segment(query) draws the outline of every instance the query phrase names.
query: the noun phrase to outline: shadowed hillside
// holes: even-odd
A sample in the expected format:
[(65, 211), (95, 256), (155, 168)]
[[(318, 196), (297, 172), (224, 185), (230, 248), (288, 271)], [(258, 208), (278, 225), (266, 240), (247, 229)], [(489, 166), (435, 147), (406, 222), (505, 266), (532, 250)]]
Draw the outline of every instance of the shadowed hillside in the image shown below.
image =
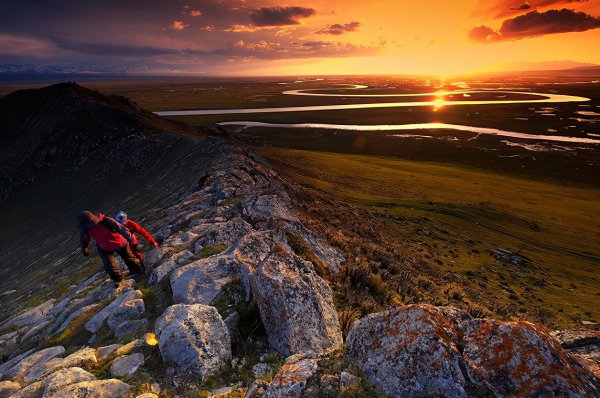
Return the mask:
[(60, 281), (67, 283), (69, 276), (87, 261), (79, 255), (75, 216), (82, 208), (111, 213), (121, 207), (129, 211), (133, 217), (145, 217), (148, 209), (160, 207), (177, 194), (181, 187), (190, 186), (221, 144), (213, 139), (201, 141), (207, 135), (187, 125), (165, 120), (142, 109), (135, 103), (121, 96), (106, 96), (73, 83), (63, 83), (36, 90), (21, 90), (0, 99), (0, 222), (3, 226), (0, 232), (0, 294), (16, 290), (1, 296), (3, 318), (29, 295), (46, 290)]

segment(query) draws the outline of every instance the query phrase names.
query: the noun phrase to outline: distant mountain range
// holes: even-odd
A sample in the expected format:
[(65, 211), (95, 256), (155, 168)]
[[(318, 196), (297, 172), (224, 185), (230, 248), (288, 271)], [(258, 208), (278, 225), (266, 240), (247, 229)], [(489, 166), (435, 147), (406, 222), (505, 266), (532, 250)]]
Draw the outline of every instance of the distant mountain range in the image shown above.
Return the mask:
[[(31, 79), (35, 80), (48, 77), (64, 77), (81, 79), (90, 78), (129, 76), (159, 76), (196, 75), (180, 71), (166, 70), (135, 66), (109, 65), (44, 65), (22, 64), (0, 64), (0, 80), (14, 80)], [(600, 65), (589, 63), (584, 63), (572, 61), (550, 61), (548, 62), (524, 62), (512, 63), (500, 66), (500, 73), (566, 70), (600, 69)]]

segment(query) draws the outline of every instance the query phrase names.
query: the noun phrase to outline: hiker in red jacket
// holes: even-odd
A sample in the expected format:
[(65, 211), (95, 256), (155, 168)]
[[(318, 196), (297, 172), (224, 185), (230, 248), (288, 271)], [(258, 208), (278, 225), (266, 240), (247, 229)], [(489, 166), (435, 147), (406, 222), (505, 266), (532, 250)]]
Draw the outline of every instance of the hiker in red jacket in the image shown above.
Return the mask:
[(133, 235), (122, 225), (117, 222), (114, 219), (104, 216), (101, 212), (98, 217), (89, 211), (82, 211), (78, 217), (78, 227), (81, 231), (80, 238), (81, 249), (84, 256), (89, 256), (89, 246), (90, 239), (95, 239), (98, 253), (102, 260), (104, 265), (104, 269), (117, 286), (124, 279), (115, 257), (115, 251), (122, 258), (129, 270), (130, 274), (138, 278), (143, 274), (139, 259), (137, 259), (128, 245), (134, 240)]
[(144, 259), (143, 255), (139, 247), (139, 240), (137, 239), (136, 232), (143, 236), (146, 241), (151, 244), (154, 248), (158, 248), (159, 245), (146, 229), (145, 229), (137, 223), (132, 220), (130, 220), (125, 212), (121, 210), (117, 213), (115, 218), (118, 222), (126, 227), (133, 236), (133, 241), (129, 244), (134, 254), (140, 261), (142, 269), (146, 270), (143, 263)]

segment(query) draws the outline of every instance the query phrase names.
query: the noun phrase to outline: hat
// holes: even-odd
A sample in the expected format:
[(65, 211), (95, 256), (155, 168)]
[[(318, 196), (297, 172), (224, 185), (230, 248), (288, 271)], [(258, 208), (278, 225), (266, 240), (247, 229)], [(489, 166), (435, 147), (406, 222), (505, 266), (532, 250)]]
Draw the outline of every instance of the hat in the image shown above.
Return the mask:
[(77, 217), (78, 223), (77, 227), (80, 229), (86, 229), (90, 228), (94, 226), (100, 222), (100, 219), (91, 212), (89, 211), (82, 211)]
[(125, 224), (127, 220), (128, 216), (126, 215), (128, 214), (121, 210), (116, 214), (115, 219), (115, 220), (122, 224)]

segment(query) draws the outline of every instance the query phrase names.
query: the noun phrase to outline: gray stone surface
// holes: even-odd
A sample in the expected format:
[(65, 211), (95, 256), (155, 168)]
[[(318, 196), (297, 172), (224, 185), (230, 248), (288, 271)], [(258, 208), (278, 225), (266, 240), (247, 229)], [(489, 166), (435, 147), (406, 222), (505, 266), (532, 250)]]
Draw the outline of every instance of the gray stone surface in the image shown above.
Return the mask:
[(130, 389), (129, 385), (119, 380), (113, 379), (106, 380), (102, 380), (86, 381), (69, 385), (55, 393), (43, 398), (119, 398), (125, 396)]
[(285, 363), (280, 371), (275, 377), (273, 381), (267, 389), (264, 398), (300, 398), (305, 390), (308, 380), (316, 373), (317, 369), (318, 357), (304, 354), (296, 354), (287, 358)]
[(135, 353), (130, 355), (126, 355), (115, 359), (111, 366), (110, 370), (111, 376), (119, 378), (128, 377), (134, 374), (140, 367), (144, 365), (144, 358), (143, 354), (139, 353)]
[(62, 354), (66, 350), (61, 346), (54, 346), (30, 354), (24, 358), (21, 359), (9, 369), (3, 372), (3, 376), (11, 378), (17, 377), (22, 378), (35, 367), (42, 367), (49, 361)]
[(155, 285), (159, 283), (166, 277), (175, 269), (179, 267), (179, 264), (175, 261), (171, 259), (166, 259), (168, 260), (162, 262), (160, 265), (153, 269), (151, 274), (148, 279), (148, 283), (151, 285)]
[(122, 291), (118, 297), (100, 311), (85, 324), (85, 329), (92, 333), (96, 333), (104, 324), (107, 318), (111, 315), (114, 310), (118, 308), (124, 303), (130, 300), (139, 299), (143, 297), (142, 293), (138, 290), (134, 290), (128, 286)]
[(78, 309), (70, 314), (62, 323), (54, 333), (54, 335), (58, 335), (64, 331), (69, 325), (70, 323), (82, 314), (88, 311), (92, 310), (98, 306), (98, 304), (92, 304), (85, 306)]
[(90, 373), (78, 367), (72, 367), (59, 370), (53, 373), (43, 381), (44, 389), (44, 396), (50, 396), (54, 394), (69, 385), (87, 381), (95, 380), (95, 377)]
[(54, 358), (46, 362), (43, 362), (31, 368), (24, 378), (27, 382), (32, 382), (40, 380), (46, 376), (61, 369), (75, 367), (92, 366), (97, 363), (96, 350), (92, 348), (83, 348), (75, 352), (64, 358)]
[(51, 322), (51, 320), (46, 320), (34, 326), (25, 333), (20, 339), (20, 343), (23, 343), (31, 339), (35, 340), (39, 339), (40, 335), (47, 327)]
[(410, 394), (452, 397), (468, 397), (465, 388), (465, 378), (462, 372), (460, 353), (456, 344), (458, 340), (458, 332), (440, 310), (431, 306), (411, 306), (393, 308), (384, 312), (370, 315), (356, 322), (347, 337), (347, 352), (360, 364), (365, 375), (377, 388), (390, 395), (399, 396)]
[(155, 323), (155, 333), (159, 341), (159, 347), (164, 361), (172, 361), (184, 370), (190, 370), (200, 375), (201, 379), (224, 368), (231, 361), (231, 346), (229, 334), (223, 321), (215, 308), (199, 304), (189, 305), (178, 304), (169, 307), (161, 317)]
[(342, 345), (342, 338), (337, 313), (333, 301), (331, 289), (324, 280), (316, 274), (311, 263), (307, 262), (292, 254), (286, 252), (274, 253), (265, 259), (250, 276), (250, 282), (271, 346), (284, 355), (305, 352), (320, 353)]
[(199, 260), (177, 269), (171, 274), (170, 281), (173, 294), (173, 299), (175, 303), (193, 304), (209, 304), (218, 294), (222, 286), (232, 280), (233, 277), (239, 273), (240, 264), (234, 257), (227, 255), (220, 255)]
[(112, 345), (101, 347), (97, 349), (97, 355), (98, 359), (104, 359), (123, 346), (122, 344), (112, 344)]
[(51, 299), (47, 301), (34, 308), (27, 310), (20, 314), (10, 319), (0, 326), (0, 330), (4, 330), (12, 328), (27, 326), (32, 325), (38, 322), (46, 316), (52, 309), (56, 300)]
[(126, 321), (120, 324), (115, 328), (114, 332), (115, 338), (120, 339), (129, 335), (135, 334), (140, 332), (148, 327), (148, 319), (138, 319), (136, 320), (132, 320)]
[(142, 317), (145, 311), (145, 307), (143, 299), (139, 298), (137, 299), (129, 300), (122, 303), (115, 308), (108, 317), (106, 321), (109, 328), (113, 330), (122, 323), (126, 321), (134, 320), (138, 319)]
[(232, 347), (237, 343), (238, 335), (239, 335), (238, 326), (240, 317), (237, 312), (234, 312), (225, 318), (224, 322), (228, 330), (230, 336)]
[(42, 393), (43, 395), (43, 382), (39, 381), (41, 382), (36, 382), (29, 385), (20, 390), (9, 397), (11, 398), (39, 398)]

